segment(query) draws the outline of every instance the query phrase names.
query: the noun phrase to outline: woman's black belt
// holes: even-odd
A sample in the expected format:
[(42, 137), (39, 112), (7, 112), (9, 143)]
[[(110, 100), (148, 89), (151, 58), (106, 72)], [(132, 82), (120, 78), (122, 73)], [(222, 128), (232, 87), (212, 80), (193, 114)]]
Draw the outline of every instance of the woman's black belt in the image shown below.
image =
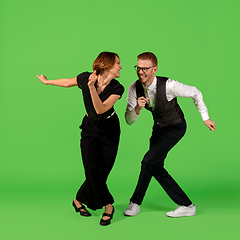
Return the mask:
[(101, 120), (103, 120), (108, 119), (114, 115), (115, 114), (115, 110), (106, 117), (105, 116), (93, 117), (89, 116), (86, 112), (86, 116), (93, 120), (98, 120), (96, 121)]

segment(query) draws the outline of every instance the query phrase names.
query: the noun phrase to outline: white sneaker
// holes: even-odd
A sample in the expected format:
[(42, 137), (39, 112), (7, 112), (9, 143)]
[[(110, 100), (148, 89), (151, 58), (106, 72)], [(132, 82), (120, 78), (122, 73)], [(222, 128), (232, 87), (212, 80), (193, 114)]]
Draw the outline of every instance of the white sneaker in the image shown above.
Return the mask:
[(140, 211), (140, 206), (138, 204), (130, 202), (128, 207), (127, 208), (124, 212), (123, 214), (126, 216), (133, 216), (137, 215)]
[(196, 215), (196, 206), (192, 204), (191, 205), (187, 207), (186, 206), (182, 206), (178, 205), (180, 206), (175, 210), (168, 212), (165, 214), (169, 217), (177, 217), (192, 216)]

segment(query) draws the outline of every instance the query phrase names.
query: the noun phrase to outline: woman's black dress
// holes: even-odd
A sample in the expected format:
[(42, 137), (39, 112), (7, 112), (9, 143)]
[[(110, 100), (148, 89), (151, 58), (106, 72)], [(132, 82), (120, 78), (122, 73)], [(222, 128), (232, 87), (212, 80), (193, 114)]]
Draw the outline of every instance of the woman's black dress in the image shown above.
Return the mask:
[[(114, 111), (113, 107), (103, 114), (97, 114), (94, 108), (91, 97), (88, 85), (88, 79), (91, 73), (85, 72), (77, 76), (78, 87), (82, 90), (84, 102), (87, 114), (84, 118), (80, 127), (82, 129), (81, 136), (80, 145), (83, 163), (86, 179), (78, 191), (76, 197), (77, 200), (85, 204), (89, 208), (93, 210), (100, 209), (108, 204), (113, 204), (114, 200), (108, 189), (106, 184), (107, 178), (113, 166), (116, 156), (119, 142), (120, 130), (119, 121), (117, 115)], [(114, 94), (122, 96), (124, 89), (122, 85), (117, 80), (113, 79), (105, 88), (99, 96), (103, 103), (110, 95)]]

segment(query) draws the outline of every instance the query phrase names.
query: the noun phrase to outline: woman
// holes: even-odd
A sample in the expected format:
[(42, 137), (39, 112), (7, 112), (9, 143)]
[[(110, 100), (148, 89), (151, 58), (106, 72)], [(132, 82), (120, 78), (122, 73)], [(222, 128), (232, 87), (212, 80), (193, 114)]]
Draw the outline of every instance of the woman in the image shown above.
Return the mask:
[(49, 85), (53, 85), (63, 87), (68, 87), (77, 86), (82, 90), (84, 103), (87, 112), (80, 127), (82, 130), (80, 144), (82, 157), (86, 179), (78, 191), (76, 197), (72, 203), (75, 210), (83, 216), (91, 216), (83, 203), (89, 208), (93, 210), (100, 209), (105, 205), (105, 211), (99, 223), (104, 226), (109, 225), (114, 213), (114, 208), (113, 206), (114, 200), (108, 189), (106, 184), (107, 178), (113, 166), (116, 156), (119, 142), (120, 130), (119, 121), (117, 115), (114, 110), (113, 106), (117, 100), (121, 97), (124, 91), (123, 87), (115, 78), (119, 78), (121, 68), (119, 57), (116, 53), (108, 52), (101, 52), (93, 63), (93, 73), (83, 72), (76, 77), (71, 79), (65, 79), (49, 80), (43, 75), (37, 76), (42, 83)]

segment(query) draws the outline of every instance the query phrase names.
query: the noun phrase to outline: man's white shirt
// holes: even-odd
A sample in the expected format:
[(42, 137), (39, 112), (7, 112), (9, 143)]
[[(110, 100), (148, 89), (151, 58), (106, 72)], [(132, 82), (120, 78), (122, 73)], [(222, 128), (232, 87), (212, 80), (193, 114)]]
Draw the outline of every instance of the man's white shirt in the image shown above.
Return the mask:
[[(204, 121), (209, 119), (208, 111), (206, 106), (203, 100), (202, 94), (196, 87), (183, 84), (177, 81), (170, 79), (169, 78), (166, 82), (166, 97), (168, 101), (171, 101), (173, 98), (178, 97), (183, 97), (192, 98), (194, 102), (194, 103), (201, 115), (203, 120)], [(126, 122), (131, 125), (133, 123), (137, 120), (138, 116), (135, 111), (135, 108), (137, 104), (136, 83), (137, 82), (133, 82), (129, 87), (128, 91), (127, 100), (128, 103), (125, 115)], [(157, 83), (157, 79), (155, 75), (153, 82), (149, 87), (144, 87), (146, 86), (142, 84), (146, 98), (150, 98), (148, 102), (148, 103), (150, 107), (154, 107), (155, 105), (156, 97)]]

